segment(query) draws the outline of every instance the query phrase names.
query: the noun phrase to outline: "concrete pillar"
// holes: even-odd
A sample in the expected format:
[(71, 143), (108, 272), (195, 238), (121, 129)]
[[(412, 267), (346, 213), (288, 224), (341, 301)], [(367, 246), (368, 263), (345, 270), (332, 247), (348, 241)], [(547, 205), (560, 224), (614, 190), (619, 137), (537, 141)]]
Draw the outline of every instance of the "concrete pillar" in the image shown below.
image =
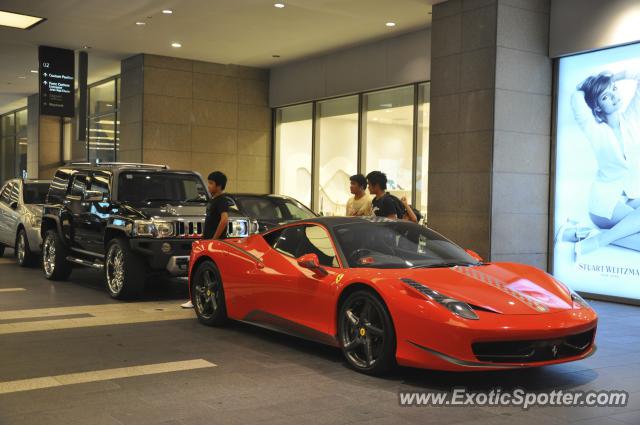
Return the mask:
[(269, 192), (271, 184), (271, 113), (268, 104), (268, 70), (231, 65), (226, 65), (144, 54), (125, 59), (122, 63), (121, 114), (121, 139), (118, 160), (169, 164), (172, 168), (193, 169), (206, 176), (212, 170), (222, 170), (229, 178), (228, 190), (244, 192)]
[(519, 261), (546, 268), (548, 227), (552, 68), (548, 55), (549, 0), (450, 0), (433, 7), (429, 185), (429, 224), (464, 246), (478, 251), (483, 257), (496, 261)]
[(37, 94), (28, 97), (27, 157), (27, 170), (29, 178), (50, 179), (58, 168), (63, 162), (62, 151), (61, 128), (62, 126), (60, 117), (50, 116), (41, 116), (39, 113), (39, 98)]

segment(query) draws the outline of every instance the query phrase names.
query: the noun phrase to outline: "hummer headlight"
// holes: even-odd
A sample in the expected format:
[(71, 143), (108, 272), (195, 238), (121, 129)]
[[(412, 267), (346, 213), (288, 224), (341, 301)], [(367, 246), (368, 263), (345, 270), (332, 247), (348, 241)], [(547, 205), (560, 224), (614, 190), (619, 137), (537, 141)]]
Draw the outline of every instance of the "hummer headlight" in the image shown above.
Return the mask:
[(249, 223), (244, 220), (234, 220), (230, 222), (230, 232), (229, 237), (243, 237), (248, 236), (249, 230)]
[(155, 223), (157, 231), (157, 237), (161, 238), (165, 238), (174, 236), (174, 226), (172, 222), (157, 221)]
[(149, 220), (134, 220), (133, 232), (134, 236), (140, 236), (155, 237), (157, 233), (156, 227), (153, 221)]

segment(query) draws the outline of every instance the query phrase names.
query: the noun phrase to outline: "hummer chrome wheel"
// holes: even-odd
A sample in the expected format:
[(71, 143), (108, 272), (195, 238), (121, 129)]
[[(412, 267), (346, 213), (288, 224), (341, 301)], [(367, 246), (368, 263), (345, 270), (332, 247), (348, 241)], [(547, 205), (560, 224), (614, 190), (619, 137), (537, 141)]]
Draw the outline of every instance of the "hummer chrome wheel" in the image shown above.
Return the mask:
[(106, 269), (106, 277), (109, 290), (114, 294), (119, 294), (123, 287), (125, 278), (124, 259), (124, 254), (121, 248), (117, 245), (113, 245), (109, 251), (107, 256), (107, 260), (105, 265)]
[(46, 238), (43, 245), (43, 267), (45, 272), (47, 276), (52, 276), (55, 270), (56, 254), (55, 241), (53, 236), (50, 233)]

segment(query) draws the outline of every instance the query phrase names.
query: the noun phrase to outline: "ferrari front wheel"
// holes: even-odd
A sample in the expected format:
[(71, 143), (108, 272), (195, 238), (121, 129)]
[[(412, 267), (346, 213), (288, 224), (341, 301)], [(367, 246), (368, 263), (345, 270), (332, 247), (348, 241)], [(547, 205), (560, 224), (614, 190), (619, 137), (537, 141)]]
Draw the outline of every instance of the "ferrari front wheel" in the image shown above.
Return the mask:
[(384, 303), (375, 293), (365, 290), (358, 290), (350, 295), (341, 306), (339, 320), (339, 337), (343, 353), (349, 364), (358, 371), (374, 375), (380, 375), (390, 370), (395, 364), (395, 355), (396, 343), (394, 327), (388, 311)]
[(196, 270), (192, 274), (191, 285), (190, 289), (192, 302), (198, 319), (201, 323), (210, 326), (218, 326), (224, 323), (227, 319), (226, 308), (223, 287), (219, 271), (215, 264), (209, 260), (197, 266)]

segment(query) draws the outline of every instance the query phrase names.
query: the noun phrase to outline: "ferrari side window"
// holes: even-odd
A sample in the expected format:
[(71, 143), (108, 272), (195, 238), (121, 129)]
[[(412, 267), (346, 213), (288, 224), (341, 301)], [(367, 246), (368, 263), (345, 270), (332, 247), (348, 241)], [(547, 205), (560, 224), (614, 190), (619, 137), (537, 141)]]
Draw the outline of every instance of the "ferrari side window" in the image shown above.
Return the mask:
[(275, 242), (274, 249), (286, 255), (297, 258), (301, 255), (298, 255), (299, 248), (304, 237), (304, 226), (294, 226), (292, 227), (288, 227), (283, 230), (279, 237)]
[(298, 247), (297, 257), (307, 254), (316, 254), (321, 265), (329, 267), (339, 267), (339, 266), (331, 240), (324, 229), (319, 226), (310, 225), (305, 228), (305, 234), (301, 246)]

